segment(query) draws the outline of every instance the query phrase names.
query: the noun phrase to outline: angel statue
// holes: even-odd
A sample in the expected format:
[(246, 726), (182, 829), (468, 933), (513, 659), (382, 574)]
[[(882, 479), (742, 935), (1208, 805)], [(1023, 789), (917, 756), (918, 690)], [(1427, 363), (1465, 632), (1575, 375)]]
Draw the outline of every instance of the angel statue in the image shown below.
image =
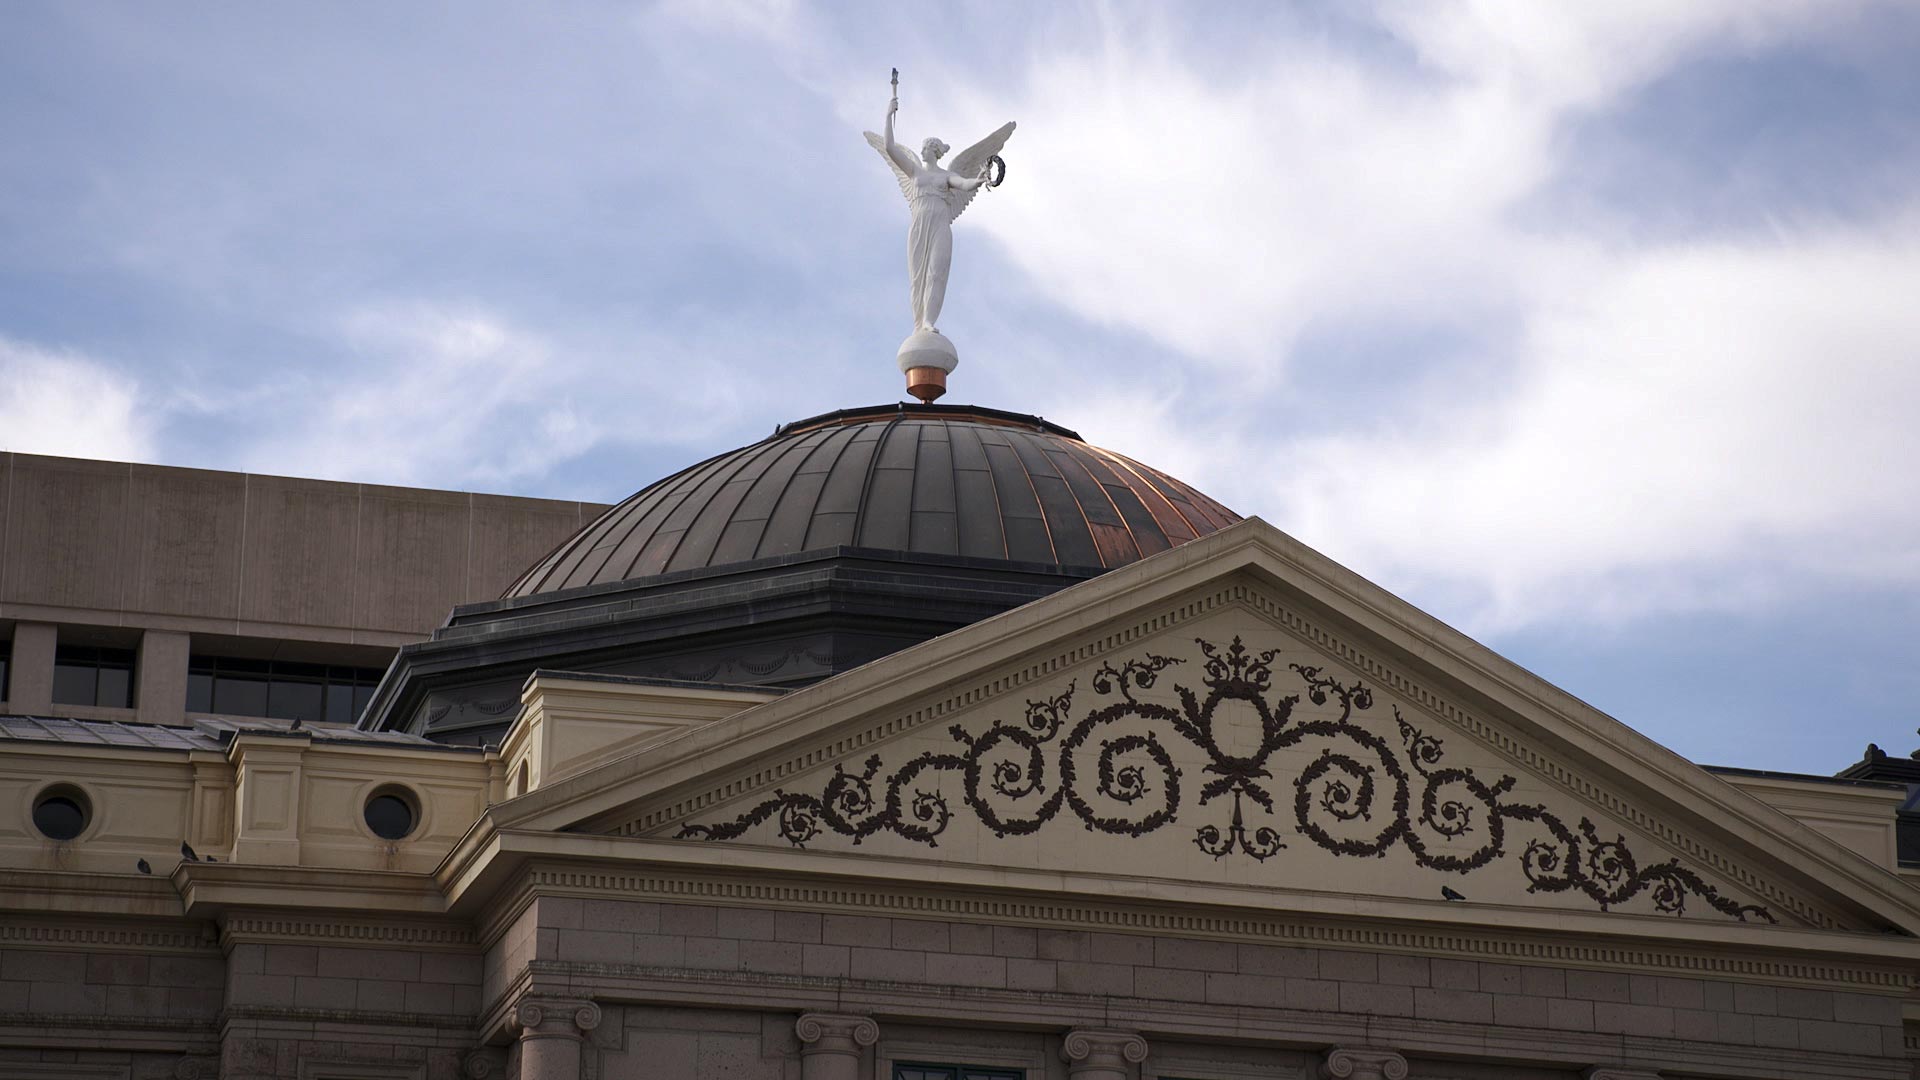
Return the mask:
[[(929, 347), (952, 358), (945, 364), (934, 363), (944, 376), (958, 361), (950, 344), (938, 339), (927, 341), (927, 335), (939, 335), (936, 324), (943, 306), (951, 260), (952, 222), (961, 215), (983, 186), (992, 186), (991, 165), (1017, 125), (1009, 122), (955, 157), (950, 170), (938, 164), (950, 147), (936, 137), (924, 140), (919, 161), (894, 138), (894, 120), (899, 106), (897, 70), (882, 136), (868, 131), (864, 137), (889, 163), (912, 210), (908, 238), (908, 265), (915, 332), (902, 347), (900, 361), (912, 384), (914, 371), (924, 366), (909, 363), (911, 358), (925, 359)], [(916, 396), (932, 400), (915, 389)]]

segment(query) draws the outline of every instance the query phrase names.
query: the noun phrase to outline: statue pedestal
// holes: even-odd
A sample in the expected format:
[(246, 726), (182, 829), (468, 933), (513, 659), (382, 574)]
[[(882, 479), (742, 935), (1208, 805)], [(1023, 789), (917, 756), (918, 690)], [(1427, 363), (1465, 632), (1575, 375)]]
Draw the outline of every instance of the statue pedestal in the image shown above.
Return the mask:
[(937, 331), (917, 330), (902, 342), (897, 355), (899, 369), (907, 376), (908, 392), (925, 403), (930, 403), (946, 392), (946, 377), (958, 364), (957, 352), (951, 342)]

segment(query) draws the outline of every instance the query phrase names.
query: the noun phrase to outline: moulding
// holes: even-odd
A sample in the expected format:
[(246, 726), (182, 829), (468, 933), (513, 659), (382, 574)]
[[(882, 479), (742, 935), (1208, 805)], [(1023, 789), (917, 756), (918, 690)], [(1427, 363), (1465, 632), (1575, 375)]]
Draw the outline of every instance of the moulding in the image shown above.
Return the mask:
[(302, 1024), (347, 1024), (378, 1028), (434, 1028), (456, 1033), (462, 1041), (470, 1035), (475, 1018), (465, 1014), (408, 1013), (389, 1011), (341, 1010), (248, 1005), (230, 1005), (223, 1011), (223, 1025), (229, 1025), (236, 1021), (253, 1022), (284, 1022)]
[(287, 915), (237, 911), (227, 913), (221, 921), (220, 942), (224, 948), (240, 942), (298, 942), (346, 946), (401, 947), (439, 951), (473, 952), (478, 948), (478, 938), (472, 926), (462, 921), (414, 922), (315, 915)]
[(435, 916), (445, 914), (445, 900), (432, 874), (424, 873), (228, 863), (183, 862), (173, 872), (172, 881), (188, 914), (210, 918), (232, 909), (376, 912), (404, 916)]
[[(820, 857), (738, 847), (735, 873), (694, 865), (531, 865), (493, 901), (479, 928), (478, 940), (489, 947), (537, 894), (834, 912), (1161, 935), (1309, 947), (1410, 953), (1430, 956), (1856, 989), (1876, 994), (1920, 989), (1920, 970), (1913, 957), (1886, 950), (1889, 942), (1811, 931), (1729, 924), (1685, 924), (1669, 918), (1505, 909), (1472, 912), (1402, 900), (1287, 896), (1281, 902), (1321, 901), (1324, 910), (1261, 910), (1279, 900), (1271, 891), (1152, 882), (1154, 899), (1110, 900), (1083, 882), (1058, 874), (1002, 869), (976, 881), (946, 868), (942, 884), (919, 886), (928, 869), (918, 861), (869, 856), (805, 873), (804, 861)], [(645, 848), (689, 860), (703, 853), (672, 842), (601, 840), (599, 844)], [(1439, 916), (1482, 919), (1477, 923), (1437, 921)], [(1884, 955), (1884, 962), (1862, 961), (1860, 955)], [(552, 835), (536, 834), (528, 839), (553, 843)]]
[(149, 922), (131, 923), (75, 916), (59, 917), (15, 914), (0, 924), (0, 945), (22, 947), (42, 946), (91, 951), (126, 951), (182, 953), (211, 952), (219, 947), (218, 931), (210, 922), (180, 920), (177, 926), (156, 926)]

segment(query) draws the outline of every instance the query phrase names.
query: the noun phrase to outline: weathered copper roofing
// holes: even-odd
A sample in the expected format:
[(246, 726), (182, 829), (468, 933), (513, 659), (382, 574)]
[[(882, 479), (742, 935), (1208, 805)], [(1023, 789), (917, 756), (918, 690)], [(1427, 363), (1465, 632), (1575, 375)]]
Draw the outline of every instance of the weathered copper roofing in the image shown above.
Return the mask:
[(719, 455), (650, 485), (614, 507), (534, 566), (503, 594), (511, 598), (841, 546), (1088, 568), (1114, 568), (1223, 528), (1240, 517), (1179, 480), (1113, 452), (1089, 446), (1076, 433), (1030, 416), (962, 406), (885, 406), (826, 414), (786, 425), (759, 443)]

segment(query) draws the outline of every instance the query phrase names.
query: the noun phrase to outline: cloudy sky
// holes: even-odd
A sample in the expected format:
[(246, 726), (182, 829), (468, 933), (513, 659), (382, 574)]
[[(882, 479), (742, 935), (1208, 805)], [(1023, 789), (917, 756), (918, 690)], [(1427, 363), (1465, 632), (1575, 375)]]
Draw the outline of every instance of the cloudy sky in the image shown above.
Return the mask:
[(902, 253), (906, 211), (885, 167), (858, 135), (883, 119), (889, 66), (902, 69), (901, 136), (965, 145), (1014, 118), (1009, 180), (961, 220), (944, 328), (964, 356), (949, 400), (1043, 414), (1272, 522), (1682, 753), (1706, 763), (1829, 773), (1873, 741), (1904, 754), (1920, 737), (1920, 21), (1916, 5), (1782, 0), (1237, 5), (789, 3), (79, 4), (14, 0), (0, 35), (0, 449), (611, 501), (670, 471), (812, 413), (900, 397), (892, 350), (909, 327)]

